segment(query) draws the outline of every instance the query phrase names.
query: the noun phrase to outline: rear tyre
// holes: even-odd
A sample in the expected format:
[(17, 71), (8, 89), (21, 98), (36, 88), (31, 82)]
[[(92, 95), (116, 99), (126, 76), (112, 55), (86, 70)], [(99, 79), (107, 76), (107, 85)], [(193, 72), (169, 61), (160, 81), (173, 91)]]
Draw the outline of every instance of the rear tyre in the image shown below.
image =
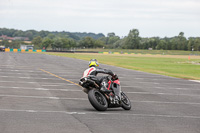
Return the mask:
[(100, 92), (97, 90), (93, 89), (89, 91), (88, 94), (88, 98), (91, 104), (95, 109), (99, 111), (103, 111), (107, 110), (108, 106), (108, 103), (104, 95)]
[(125, 93), (122, 92), (121, 94), (122, 108), (125, 110), (130, 110), (131, 108), (131, 103), (129, 99), (125, 94)]

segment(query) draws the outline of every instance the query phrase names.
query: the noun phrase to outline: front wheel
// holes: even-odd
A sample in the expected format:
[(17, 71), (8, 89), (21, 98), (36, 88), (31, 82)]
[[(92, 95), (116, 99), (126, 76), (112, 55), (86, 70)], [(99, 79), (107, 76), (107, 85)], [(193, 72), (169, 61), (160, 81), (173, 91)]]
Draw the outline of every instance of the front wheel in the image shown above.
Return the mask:
[(108, 106), (108, 103), (104, 95), (100, 92), (97, 90), (93, 89), (89, 91), (88, 94), (88, 98), (91, 104), (95, 109), (99, 111), (103, 111), (107, 110)]
[(129, 99), (125, 94), (125, 93), (122, 92), (121, 94), (122, 108), (125, 110), (130, 110), (131, 108), (131, 103)]

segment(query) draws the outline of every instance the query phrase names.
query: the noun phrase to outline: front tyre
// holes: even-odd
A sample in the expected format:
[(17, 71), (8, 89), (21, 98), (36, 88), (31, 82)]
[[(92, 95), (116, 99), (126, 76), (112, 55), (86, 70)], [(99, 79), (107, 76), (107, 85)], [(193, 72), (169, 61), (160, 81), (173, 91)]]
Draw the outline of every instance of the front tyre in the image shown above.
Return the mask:
[(88, 94), (88, 98), (91, 104), (96, 110), (101, 111), (105, 111), (108, 107), (108, 103), (104, 95), (97, 90), (93, 89), (89, 91)]
[(125, 93), (122, 92), (121, 94), (122, 108), (125, 110), (130, 110), (131, 108), (131, 103), (129, 99), (125, 94)]

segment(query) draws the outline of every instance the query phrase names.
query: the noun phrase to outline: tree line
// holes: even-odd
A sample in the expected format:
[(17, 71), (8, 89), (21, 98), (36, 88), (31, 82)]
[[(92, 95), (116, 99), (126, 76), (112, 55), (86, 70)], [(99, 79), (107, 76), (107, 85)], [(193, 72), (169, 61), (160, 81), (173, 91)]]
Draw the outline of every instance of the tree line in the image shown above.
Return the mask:
[[(2, 35), (6, 35), (10, 37), (28, 37), (36, 49), (42, 49), (40, 48), (51, 49), (61, 49), (59, 50), (74, 48), (98, 48), (121, 49), (145, 49), (168, 50), (175, 50), (196, 51), (200, 51), (200, 37), (189, 37), (188, 39), (184, 36), (184, 32), (181, 32), (174, 37), (166, 37), (162, 38), (158, 37), (150, 37), (148, 38), (140, 37), (138, 29), (134, 29), (130, 30), (127, 36), (123, 37), (124, 38), (118, 36), (113, 32), (107, 34), (107, 36), (101, 33), (97, 34), (93, 33), (67, 32), (64, 31), (60, 32), (54, 31), (56, 32), (42, 31), (29, 30), (25, 31), (12, 29), (2, 28), (0, 28), (0, 36)], [(4, 40), (0, 42), (0, 45), (5, 45), (6, 47), (17, 48), (23, 43), (22, 41), (18, 40), (10, 42), (8, 40)]]

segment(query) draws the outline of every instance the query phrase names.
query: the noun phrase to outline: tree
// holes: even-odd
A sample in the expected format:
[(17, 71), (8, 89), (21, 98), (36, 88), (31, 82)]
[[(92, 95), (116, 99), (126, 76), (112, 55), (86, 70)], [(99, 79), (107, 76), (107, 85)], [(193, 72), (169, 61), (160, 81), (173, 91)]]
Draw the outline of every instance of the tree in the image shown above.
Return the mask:
[(109, 33), (108, 32), (107, 37), (114, 37), (115, 35), (115, 33), (113, 32)]
[(138, 49), (139, 47), (141, 38), (139, 36), (139, 31), (136, 29), (132, 29), (134, 30), (130, 30), (130, 31), (127, 38), (126, 37), (125, 46), (124, 44), (123, 48), (130, 49)]
[(13, 35), (13, 37), (24, 37), (25, 36), (23, 31), (21, 30), (16, 31)]
[(46, 50), (47, 48), (47, 47), (51, 46), (53, 42), (53, 40), (49, 38), (44, 38), (42, 41), (42, 48), (43, 46)]
[(39, 32), (39, 36), (43, 37), (42, 38), (46, 37), (49, 33), (48, 31), (43, 31), (43, 30)]
[(59, 48), (59, 49), (63, 48), (63, 43), (61, 38), (55, 38), (53, 41), (52, 45), (52, 49), (54, 49)]
[(178, 39), (177, 42), (177, 49), (180, 50), (187, 50), (187, 41), (185, 37), (184, 36), (184, 32), (180, 32), (177, 39)]
[(160, 40), (157, 46), (156, 47), (157, 50), (161, 50), (165, 49), (166, 42), (164, 40)]
[(43, 48), (42, 47), (42, 38), (39, 36), (35, 37), (32, 41), (33, 45), (34, 43), (34, 48), (39, 49)]
[(33, 33), (30, 31), (26, 32), (25, 31), (25, 36), (29, 38), (29, 40), (32, 40), (33, 38)]
[(103, 41), (99, 40), (96, 40), (94, 44), (94, 48), (102, 48), (104, 45)]
[(93, 38), (89, 37), (84, 37), (86, 38), (82, 38), (84, 39), (79, 42), (81, 43), (79, 43), (81, 47), (89, 48), (93, 48), (94, 46), (95, 40)]
[(195, 38), (194, 45), (194, 50), (196, 51), (200, 51), (200, 37), (196, 37), (198, 38)]

